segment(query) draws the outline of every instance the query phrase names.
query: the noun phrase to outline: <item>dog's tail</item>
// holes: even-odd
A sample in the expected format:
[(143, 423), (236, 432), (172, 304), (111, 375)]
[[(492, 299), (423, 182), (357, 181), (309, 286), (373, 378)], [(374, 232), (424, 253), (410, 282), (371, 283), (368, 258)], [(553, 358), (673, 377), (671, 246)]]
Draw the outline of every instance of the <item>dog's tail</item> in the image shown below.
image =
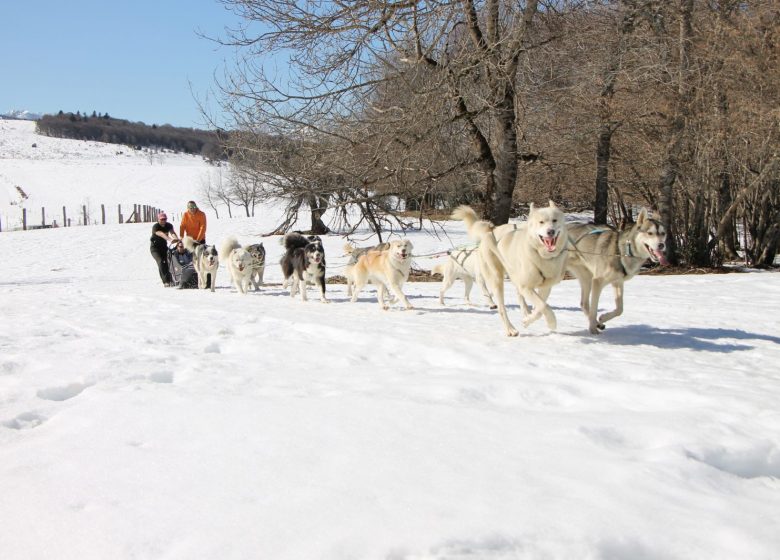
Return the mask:
[(184, 246), (187, 251), (192, 252), (193, 252), (196, 246), (198, 245), (192, 237), (186, 234), (185, 235), (182, 240)]
[(466, 205), (461, 205), (454, 210), (451, 217), (455, 220), (461, 220), (466, 224), (469, 237), (473, 240), (479, 242), (479, 252), (483, 263), (493, 269), (498, 276), (502, 278), (507, 266), (498, 248), (496, 239), (493, 232), (494, 226), (491, 222), (479, 219), (475, 211), (470, 207)]
[(485, 233), (492, 232), (494, 226), (491, 222), (484, 220), (480, 220), (475, 211), (469, 206), (465, 205), (461, 205), (454, 210), (451, 216), (452, 220), (458, 220), (463, 221), (466, 225), (469, 237), (474, 241), (481, 241)]
[(235, 236), (230, 236), (222, 242), (220, 246), (219, 253), (219, 258), (222, 260), (227, 261), (232, 251), (238, 248), (242, 248)]
[(286, 250), (292, 250), (292, 249), (305, 247), (310, 241), (303, 235), (297, 232), (290, 232), (283, 237), (281, 241)]
[(438, 274), (442, 276), (444, 276), (445, 265), (443, 264), (438, 264), (434, 266), (433, 266), (431, 270), (431, 274)]

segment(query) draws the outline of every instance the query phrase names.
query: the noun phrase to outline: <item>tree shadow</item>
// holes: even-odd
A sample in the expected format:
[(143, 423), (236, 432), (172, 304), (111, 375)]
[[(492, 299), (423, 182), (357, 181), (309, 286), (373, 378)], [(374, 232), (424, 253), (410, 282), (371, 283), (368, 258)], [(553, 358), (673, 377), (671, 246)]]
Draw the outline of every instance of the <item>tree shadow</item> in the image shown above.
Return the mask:
[(613, 328), (608, 327), (600, 336), (587, 335), (586, 343), (599, 343), (603, 341), (618, 345), (648, 345), (664, 349), (688, 349), (696, 351), (726, 353), (740, 351), (752, 350), (754, 346), (747, 344), (740, 344), (726, 341), (730, 340), (749, 341), (765, 341), (780, 345), (780, 337), (750, 332), (739, 329), (709, 328), (694, 327), (686, 328), (665, 328), (642, 324), (623, 327)]

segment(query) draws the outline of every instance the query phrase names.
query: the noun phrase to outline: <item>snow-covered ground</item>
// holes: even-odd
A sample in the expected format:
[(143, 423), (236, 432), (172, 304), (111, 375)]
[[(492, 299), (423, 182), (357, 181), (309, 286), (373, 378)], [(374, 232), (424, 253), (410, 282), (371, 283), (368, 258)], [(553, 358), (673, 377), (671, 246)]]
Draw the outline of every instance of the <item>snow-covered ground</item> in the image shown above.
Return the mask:
[[(588, 335), (575, 281), (564, 281), (551, 294), (560, 329), (550, 334), (541, 320), (515, 339), (505, 337), (495, 311), (463, 305), (461, 284), (449, 291), (446, 308), (438, 305), (438, 283), (407, 284), (414, 311), (378, 311), (371, 289), (355, 304), (348, 303), (343, 285), (328, 285), (330, 304), (292, 300), (277, 284), (241, 297), (220, 270), (216, 293), (163, 289), (148, 249), (150, 223), (0, 233), (0, 557), (4, 560), (53, 559), (515, 559), (773, 559), (780, 549), (780, 275), (769, 273), (692, 276), (640, 276), (626, 285), (626, 311), (599, 336)], [(135, 182), (143, 167), (160, 175), (145, 182), (168, 187), (144, 191), (148, 203), (172, 209), (197, 196), (190, 183), (205, 167), (193, 158), (173, 155), (160, 164), (113, 157), (117, 147), (42, 138), (19, 132), (21, 148), (6, 128), (0, 129), (0, 176), (12, 185), (24, 181), (43, 205), (64, 199), (61, 177), (84, 177), (79, 195), (100, 191), (99, 160), (106, 151), (106, 178), (121, 197), (144, 187)], [(268, 209), (254, 219), (210, 220), (208, 238), (215, 242), (235, 233), (243, 243), (256, 242), (277, 217)], [(415, 252), (424, 255), (465, 241), (462, 224), (451, 223), (448, 238), (414, 233)], [(266, 238), (269, 284), (281, 281), (277, 238)], [(325, 237), (331, 275), (341, 272), (343, 238)], [(512, 290), (507, 290), (512, 320), (519, 326), (519, 311)], [(22, 155), (32, 141), (39, 159)], [(430, 269), (434, 259), (418, 259), (417, 266)], [(602, 306), (612, 305), (608, 289)]]

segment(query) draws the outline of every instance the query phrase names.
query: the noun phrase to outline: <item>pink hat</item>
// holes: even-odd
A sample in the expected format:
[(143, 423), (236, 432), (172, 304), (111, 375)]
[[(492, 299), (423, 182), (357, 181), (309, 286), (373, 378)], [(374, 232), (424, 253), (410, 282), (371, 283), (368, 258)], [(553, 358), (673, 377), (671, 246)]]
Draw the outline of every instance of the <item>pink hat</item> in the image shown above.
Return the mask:
[(157, 216), (157, 219), (166, 219), (167, 221), (167, 216), (165, 212), (159, 212)]

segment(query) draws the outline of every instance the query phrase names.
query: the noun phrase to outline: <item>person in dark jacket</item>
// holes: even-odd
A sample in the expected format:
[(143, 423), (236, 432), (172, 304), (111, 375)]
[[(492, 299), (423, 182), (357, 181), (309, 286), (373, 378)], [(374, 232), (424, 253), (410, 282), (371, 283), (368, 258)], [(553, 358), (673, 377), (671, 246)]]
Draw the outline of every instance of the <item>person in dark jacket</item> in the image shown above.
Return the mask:
[(169, 242), (178, 241), (173, 225), (167, 221), (167, 215), (163, 212), (159, 212), (157, 217), (158, 219), (152, 228), (150, 251), (157, 264), (160, 277), (163, 285), (167, 287), (172, 285), (172, 280), (167, 261), (167, 250)]
[(178, 241), (175, 249), (172, 254), (173, 258), (172, 266), (178, 269), (176, 271), (179, 278), (178, 289), (192, 289), (197, 288), (197, 274), (194, 268), (193, 258), (193, 254), (185, 248), (182, 242)]

